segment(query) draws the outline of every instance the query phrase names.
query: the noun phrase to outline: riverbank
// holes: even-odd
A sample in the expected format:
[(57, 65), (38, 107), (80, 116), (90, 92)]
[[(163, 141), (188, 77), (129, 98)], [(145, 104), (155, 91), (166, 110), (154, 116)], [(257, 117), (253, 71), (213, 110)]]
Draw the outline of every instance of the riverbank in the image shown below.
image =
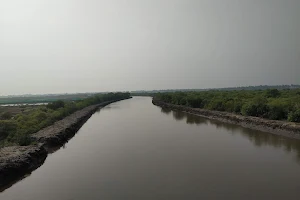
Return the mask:
[(30, 136), (39, 144), (27, 146), (19, 146), (5, 147), (0, 149), (0, 191), (4, 189), (4, 187), (17, 180), (23, 177), (24, 175), (29, 173), (43, 164), (48, 154), (52, 152), (54, 148), (59, 148), (64, 144), (72, 137), (76, 134), (76, 133), (82, 126), (98, 109), (115, 102), (127, 99), (128, 98), (104, 102), (100, 104), (89, 106), (72, 114), (65, 118), (61, 120), (56, 122), (52, 125), (45, 128)]
[(298, 123), (287, 122), (283, 121), (271, 120), (255, 117), (244, 116), (226, 112), (214, 111), (196, 108), (193, 108), (177, 105), (167, 103), (154, 99), (152, 101), (153, 104), (160, 107), (167, 108), (180, 111), (185, 112), (203, 117), (216, 120), (223, 122), (239, 125), (248, 128), (252, 129), (266, 132), (291, 138), (300, 139), (300, 124)]

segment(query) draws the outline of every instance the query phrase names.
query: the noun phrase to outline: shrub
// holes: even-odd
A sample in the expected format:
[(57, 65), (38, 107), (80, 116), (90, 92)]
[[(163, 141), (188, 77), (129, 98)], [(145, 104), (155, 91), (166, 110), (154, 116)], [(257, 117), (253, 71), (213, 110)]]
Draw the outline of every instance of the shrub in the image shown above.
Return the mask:
[(241, 113), (242, 105), (244, 105), (240, 102), (235, 101), (234, 106), (234, 112), (237, 113)]
[(4, 120), (8, 120), (12, 118), (12, 114), (9, 112), (5, 112), (1, 115), (1, 119)]
[(202, 105), (202, 101), (204, 101), (200, 98), (194, 97), (192, 97), (187, 100), (188, 105), (194, 108), (202, 108), (203, 106)]
[(258, 98), (253, 99), (253, 101), (247, 103), (242, 106), (241, 113), (244, 115), (249, 116), (262, 117), (266, 117), (266, 113), (267, 114), (269, 109), (266, 103), (268, 101), (265, 99), (260, 97), (256, 97)]
[(164, 94), (158, 94), (159, 99), (160, 99), (165, 102), (170, 103), (172, 99), (172, 97), (168, 94), (162, 93)]
[(220, 99), (213, 99), (207, 106), (208, 109), (210, 110), (225, 111), (225, 107), (223, 101)]
[(4, 139), (5, 138), (10, 134), (16, 131), (17, 125), (13, 121), (7, 120), (1, 120), (0, 123), (0, 140)]
[(186, 105), (187, 103), (187, 99), (185, 97), (181, 99), (180, 98), (179, 103), (181, 105)]
[(293, 122), (300, 122), (300, 109), (297, 110), (289, 113), (288, 117), (288, 121)]
[(56, 110), (65, 106), (65, 102), (61, 100), (57, 100), (59, 101), (55, 101), (53, 102), (48, 104), (47, 107), (48, 108), (54, 110)]
[(47, 113), (46, 113), (42, 111), (36, 111), (36, 113), (34, 113), (34, 117), (39, 121), (42, 121), (46, 119), (47, 117)]
[(268, 118), (273, 120), (277, 120), (286, 119), (288, 114), (288, 112), (285, 106), (283, 105), (271, 105), (273, 104), (269, 105), (269, 107)]
[(230, 112), (234, 112), (235, 108), (235, 104), (233, 100), (230, 100), (226, 102), (225, 105), (225, 111)]
[(257, 112), (256, 106), (252, 103), (246, 103), (248, 104), (244, 104), (241, 109), (241, 111), (242, 115), (247, 116), (255, 116)]
[(269, 98), (276, 98), (280, 96), (280, 91), (276, 89), (268, 89), (270, 90), (266, 90), (266, 97)]

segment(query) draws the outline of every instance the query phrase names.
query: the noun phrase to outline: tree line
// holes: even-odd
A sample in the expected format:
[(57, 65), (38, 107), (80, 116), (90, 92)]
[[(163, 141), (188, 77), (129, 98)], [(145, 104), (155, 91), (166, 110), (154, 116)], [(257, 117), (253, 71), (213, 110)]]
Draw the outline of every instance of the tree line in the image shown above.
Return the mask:
[(246, 116), (252, 116), (275, 120), (286, 120), (292, 122), (300, 122), (300, 89), (286, 89), (282, 90), (274, 89), (269, 89), (265, 90), (260, 90), (250, 91), (246, 90), (232, 91), (222, 91), (216, 90), (197, 92), (183, 92), (161, 93), (156, 94), (155, 98), (164, 102), (196, 108), (201, 108), (210, 110), (223, 111), (239, 114)]
[(14, 145), (28, 145), (33, 142), (30, 137), (30, 135), (52, 124), (57, 121), (62, 119), (71, 114), (88, 106), (101, 103), (108, 101), (117, 100), (131, 97), (130, 96), (130, 93), (108, 93), (106, 94), (100, 94), (87, 98), (83, 100), (73, 101), (68, 101), (58, 100), (43, 106), (39, 106), (37, 109), (33, 109), (31, 112), (18, 114), (8, 119), (8, 118), (0, 120), (0, 147)]

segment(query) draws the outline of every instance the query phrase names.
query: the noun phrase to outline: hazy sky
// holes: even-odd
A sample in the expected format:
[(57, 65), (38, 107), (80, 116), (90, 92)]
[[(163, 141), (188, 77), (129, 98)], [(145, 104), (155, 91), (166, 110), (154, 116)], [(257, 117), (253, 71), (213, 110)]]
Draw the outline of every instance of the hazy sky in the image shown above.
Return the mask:
[(88, 92), (124, 90), (186, 88), (198, 88), (276, 84), (300, 84), (300, 0), (101, 0), (0, 0), (0, 95), (11, 94), (39, 93)]

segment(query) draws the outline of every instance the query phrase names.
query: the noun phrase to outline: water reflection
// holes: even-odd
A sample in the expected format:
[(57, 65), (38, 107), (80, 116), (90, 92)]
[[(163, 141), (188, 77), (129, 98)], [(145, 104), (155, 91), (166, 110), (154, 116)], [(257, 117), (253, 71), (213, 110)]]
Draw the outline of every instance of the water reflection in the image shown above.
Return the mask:
[(161, 108), (161, 112), (168, 115), (169, 114), (170, 114), (172, 110), (168, 108)]
[(208, 124), (208, 121), (210, 121), (205, 118), (193, 115), (186, 113), (186, 123), (189, 124), (194, 124), (199, 125), (204, 124)]
[(174, 119), (176, 119), (177, 121), (184, 120), (182, 119), (186, 118), (186, 113), (180, 112), (172, 112)]
[(183, 112), (179, 111), (173, 111), (169, 109), (165, 108), (160, 111), (168, 116), (171, 112), (173, 117), (176, 121), (186, 121), (186, 123), (192, 125), (194, 124), (199, 126), (203, 124), (208, 125), (212, 125), (218, 129), (225, 129), (229, 133), (233, 135), (237, 135), (237, 134), (241, 135), (245, 137), (250, 141), (257, 147), (269, 146), (277, 148), (280, 148), (289, 153), (291, 152), (295, 152), (297, 156), (297, 160), (300, 164), (300, 142), (295, 139), (291, 139), (281, 136), (276, 135), (269, 133), (264, 132), (250, 129), (240, 126), (232, 124), (225, 123), (215, 120), (210, 120), (203, 117), (198, 116)]
[(172, 114), (174, 119), (177, 121), (180, 121), (186, 119), (186, 123), (189, 124), (194, 124), (199, 125), (204, 124), (208, 124), (208, 120), (205, 118), (196, 116), (188, 113), (176, 111), (172, 111), (171, 109), (167, 108), (161, 108), (161, 112), (167, 115)]

